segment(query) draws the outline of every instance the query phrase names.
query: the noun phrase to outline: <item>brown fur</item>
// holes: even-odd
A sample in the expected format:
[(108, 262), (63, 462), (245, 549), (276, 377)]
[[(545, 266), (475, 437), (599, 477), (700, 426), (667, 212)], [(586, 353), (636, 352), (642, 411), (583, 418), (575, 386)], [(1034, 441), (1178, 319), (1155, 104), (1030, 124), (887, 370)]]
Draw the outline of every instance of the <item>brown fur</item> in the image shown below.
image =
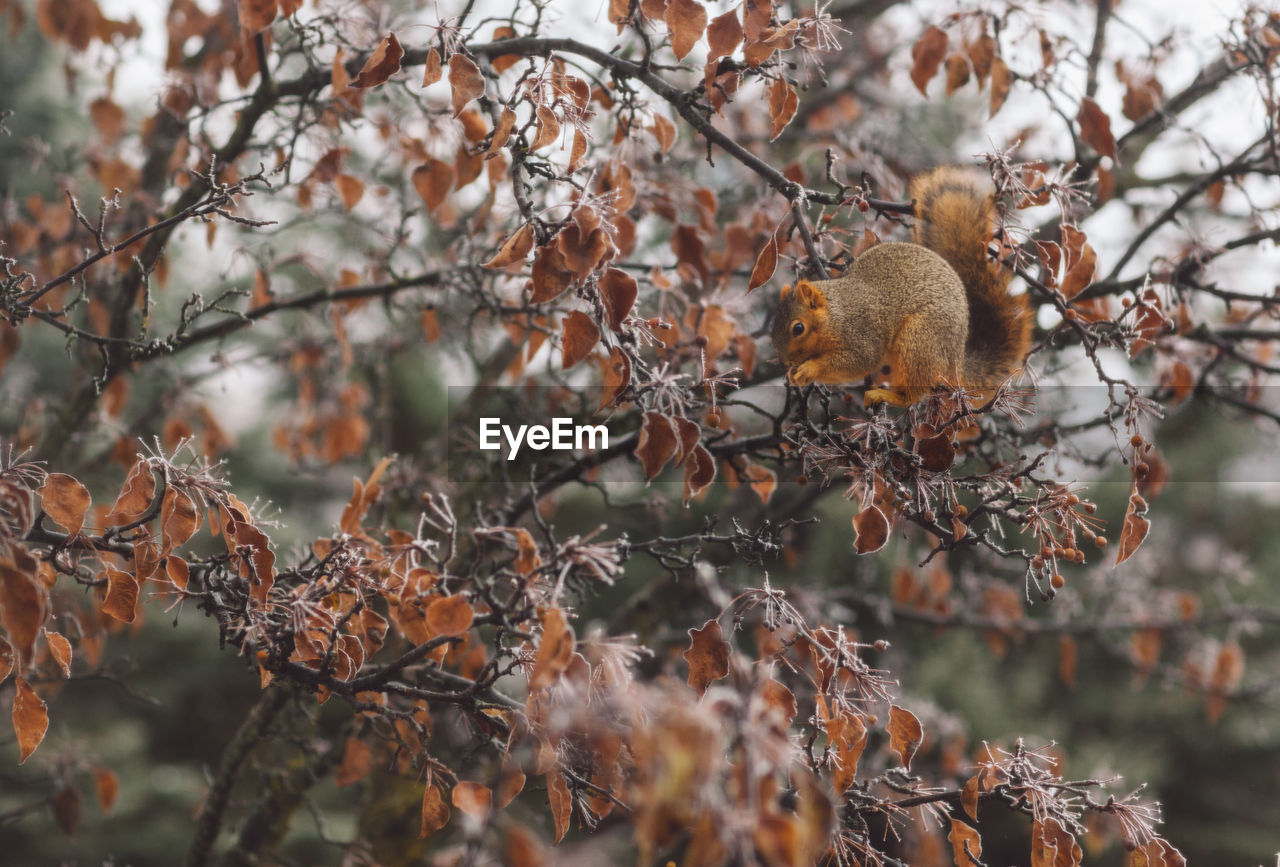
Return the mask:
[[(995, 387), (1019, 367), (1031, 343), (1031, 320), (1026, 298), (1006, 293), (1011, 274), (986, 256), (993, 214), (992, 199), (974, 175), (961, 169), (943, 167), (914, 179), (911, 187), (916, 209), (915, 243), (883, 243), (869, 249), (839, 278), (826, 281), (801, 281), (794, 291), (784, 291), (771, 336), (794, 384), (853, 382), (872, 375), (881, 379), (887, 367), (890, 390), (874, 389), (867, 398), (905, 405), (917, 401), (935, 386), (961, 384), (971, 388)], [(800, 337), (792, 333), (797, 321), (805, 325)]]

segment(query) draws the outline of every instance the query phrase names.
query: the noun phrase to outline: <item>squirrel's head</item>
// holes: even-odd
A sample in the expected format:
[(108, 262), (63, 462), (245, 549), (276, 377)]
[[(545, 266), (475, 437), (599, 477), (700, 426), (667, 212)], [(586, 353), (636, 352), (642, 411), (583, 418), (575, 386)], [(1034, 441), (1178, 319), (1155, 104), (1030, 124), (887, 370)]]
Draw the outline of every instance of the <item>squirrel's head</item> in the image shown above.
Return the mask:
[(827, 317), (827, 300), (821, 291), (812, 283), (806, 280), (800, 280), (794, 289), (789, 285), (784, 287), (772, 330), (772, 340), (779, 357), (783, 364), (790, 367), (822, 354), (826, 347), (821, 327)]

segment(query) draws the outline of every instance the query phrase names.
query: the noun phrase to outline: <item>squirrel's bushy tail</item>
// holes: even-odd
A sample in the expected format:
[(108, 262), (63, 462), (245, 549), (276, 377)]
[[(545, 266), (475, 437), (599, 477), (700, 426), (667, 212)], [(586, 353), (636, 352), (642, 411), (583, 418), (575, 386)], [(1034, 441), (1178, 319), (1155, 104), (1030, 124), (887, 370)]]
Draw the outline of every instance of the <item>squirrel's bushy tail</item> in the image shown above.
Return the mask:
[(1020, 367), (1030, 346), (1032, 324), (1026, 296), (1010, 296), (1006, 290), (1013, 273), (987, 257), (995, 209), (988, 183), (973, 172), (953, 167), (941, 167), (916, 177), (910, 186), (916, 209), (915, 241), (939, 254), (956, 271), (965, 287), (969, 309), (969, 323), (963, 376), (966, 386), (995, 386)]

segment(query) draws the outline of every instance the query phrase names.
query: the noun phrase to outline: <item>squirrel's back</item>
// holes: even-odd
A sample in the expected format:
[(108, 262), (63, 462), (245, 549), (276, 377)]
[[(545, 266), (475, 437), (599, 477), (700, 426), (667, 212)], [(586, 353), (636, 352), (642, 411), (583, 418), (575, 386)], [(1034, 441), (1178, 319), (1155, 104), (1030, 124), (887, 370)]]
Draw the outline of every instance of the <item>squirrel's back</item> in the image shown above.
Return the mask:
[[(955, 345), (962, 346), (966, 343), (967, 305), (964, 287), (955, 270), (937, 253), (919, 244), (899, 242), (884, 242), (869, 248), (838, 278), (815, 283), (831, 300), (831, 322), (838, 328), (871, 330), (889, 340), (904, 315), (944, 311), (955, 316), (959, 329), (941, 337), (956, 341)], [(922, 285), (929, 288), (921, 292)]]

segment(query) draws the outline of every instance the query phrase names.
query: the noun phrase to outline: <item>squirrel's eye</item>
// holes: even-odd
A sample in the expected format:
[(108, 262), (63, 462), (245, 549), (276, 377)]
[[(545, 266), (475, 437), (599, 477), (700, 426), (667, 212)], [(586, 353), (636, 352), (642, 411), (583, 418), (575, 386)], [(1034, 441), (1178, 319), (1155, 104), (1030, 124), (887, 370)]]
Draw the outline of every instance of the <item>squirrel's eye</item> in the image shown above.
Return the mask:
[(801, 321), (797, 321), (793, 323), (791, 331), (794, 337), (799, 337), (805, 332), (805, 324)]

